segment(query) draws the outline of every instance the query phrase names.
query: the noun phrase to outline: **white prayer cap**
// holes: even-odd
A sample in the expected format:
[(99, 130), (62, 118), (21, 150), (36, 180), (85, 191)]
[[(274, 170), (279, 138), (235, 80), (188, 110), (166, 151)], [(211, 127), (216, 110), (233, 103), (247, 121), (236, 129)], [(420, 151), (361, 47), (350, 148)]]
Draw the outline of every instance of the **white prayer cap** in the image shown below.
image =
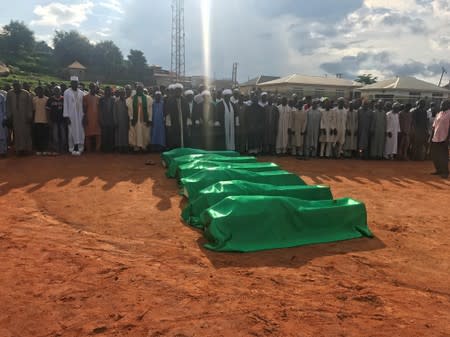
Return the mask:
[(231, 96), (232, 94), (232, 90), (230, 89), (225, 89), (225, 91), (224, 89), (222, 93), (224, 96), (229, 95)]
[(240, 93), (240, 90), (237, 88), (236, 88), (232, 91), (235, 93)]
[(184, 93), (185, 96), (192, 95), (194, 95), (194, 92), (191, 90), (186, 90)]
[(200, 94), (203, 96), (211, 96), (211, 94), (209, 90), (205, 90)]
[(155, 95), (162, 95), (162, 92), (161, 91), (157, 91), (156, 90)]
[(266, 96), (269, 94), (267, 92), (263, 92), (262, 91), (261, 96)]
[(175, 85), (173, 84), (169, 84), (167, 88), (169, 90), (173, 90)]
[(71, 76), (70, 79), (70, 81), (77, 81), (78, 83), (79, 79), (78, 76)]
[(174, 89), (179, 89), (183, 90), (184, 87), (183, 86), (181, 83), (177, 83), (174, 85)]

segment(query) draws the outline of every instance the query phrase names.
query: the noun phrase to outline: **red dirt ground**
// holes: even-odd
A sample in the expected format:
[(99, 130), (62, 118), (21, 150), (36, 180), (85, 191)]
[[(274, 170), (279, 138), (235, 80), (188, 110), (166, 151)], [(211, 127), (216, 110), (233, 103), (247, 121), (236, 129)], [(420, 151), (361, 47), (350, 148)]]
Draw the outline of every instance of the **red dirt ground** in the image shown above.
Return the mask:
[(335, 197), (351, 196), (366, 203), (370, 226), (376, 238), (245, 254), (215, 253), (202, 248), (202, 234), (182, 224), (179, 217), (184, 200), (178, 194), (175, 181), (166, 179), (162, 166), (144, 166), (147, 156), (86, 155), (79, 158), (67, 157), (47, 158), (37, 157), (4, 159), (0, 164), (0, 337), (113, 336), (177, 337), (294, 336), (428, 336), (450, 336), (450, 210), (450, 181), (428, 175), (432, 168), (430, 163), (341, 161), (316, 160), (300, 161), (290, 158), (265, 158), (279, 163), (284, 168), (298, 173), (309, 183), (330, 184)]

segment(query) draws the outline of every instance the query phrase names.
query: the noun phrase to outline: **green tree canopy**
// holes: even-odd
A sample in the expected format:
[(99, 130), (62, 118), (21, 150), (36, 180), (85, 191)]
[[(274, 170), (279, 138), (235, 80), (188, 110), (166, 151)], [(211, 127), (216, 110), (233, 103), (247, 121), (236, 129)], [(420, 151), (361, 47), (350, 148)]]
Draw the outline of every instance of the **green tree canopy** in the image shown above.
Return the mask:
[(4, 26), (0, 34), (0, 58), (7, 63), (11, 63), (15, 61), (13, 60), (24, 58), (33, 51), (35, 45), (35, 41), (34, 34), (23, 22), (11, 20), (9, 24)]
[(76, 31), (73, 30), (68, 32), (62, 31), (56, 31), (53, 39), (54, 49), (54, 54), (55, 60), (60, 68), (64, 68), (76, 60), (83, 64), (87, 66), (91, 64), (91, 58), (93, 47), (90, 42), (87, 38)]
[(373, 74), (362, 74), (364, 75), (359, 75), (355, 81), (366, 85), (376, 83), (377, 81), (377, 77), (373, 76), (371, 75)]

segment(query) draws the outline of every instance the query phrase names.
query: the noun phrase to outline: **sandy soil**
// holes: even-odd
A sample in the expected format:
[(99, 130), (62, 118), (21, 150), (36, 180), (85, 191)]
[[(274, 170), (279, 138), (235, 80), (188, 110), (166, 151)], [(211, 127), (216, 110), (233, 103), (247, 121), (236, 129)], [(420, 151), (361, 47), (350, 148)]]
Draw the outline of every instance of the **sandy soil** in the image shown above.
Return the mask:
[(370, 227), (377, 238), (246, 254), (213, 253), (202, 248), (202, 234), (184, 225), (179, 218), (183, 200), (177, 193), (176, 181), (165, 179), (163, 167), (143, 165), (148, 156), (87, 155), (79, 158), (66, 157), (50, 158), (8, 158), (0, 161), (0, 337), (113, 336), (179, 337), (292, 336), (450, 336), (450, 181), (430, 176), (431, 163), (413, 163), (314, 160), (300, 161), (290, 158), (268, 158), (299, 174), (309, 183), (330, 184), (335, 197), (349, 196), (366, 202)]

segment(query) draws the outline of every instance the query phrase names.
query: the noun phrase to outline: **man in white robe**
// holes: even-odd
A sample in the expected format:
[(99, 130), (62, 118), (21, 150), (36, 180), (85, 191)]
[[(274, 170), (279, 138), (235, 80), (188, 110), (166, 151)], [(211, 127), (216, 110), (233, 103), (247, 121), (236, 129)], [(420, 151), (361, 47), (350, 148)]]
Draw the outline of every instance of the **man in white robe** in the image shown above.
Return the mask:
[(292, 118), (292, 111), (291, 107), (287, 103), (287, 98), (283, 97), (280, 105), (278, 106), (279, 114), (278, 126), (276, 144), (276, 151), (277, 155), (286, 154), (287, 148), (288, 148), (289, 136), (290, 125)]
[(346, 157), (352, 157), (357, 149), (358, 141), (358, 109), (355, 108), (353, 100), (349, 105), (349, 110), (347, 111), (346, 132), (345, 141), (343, 149)]
[(235, 117), (236, 115), (235, 113), (236, 107), (231, 101), (232, 92), (229, 88), (223, 91), (223, 100), (217, 104), (216, 109), (218, 119), (222, 126), (224, 135), (225, 150), (235, 150), (235, 126), (239, 126), (238, 121)]
[(348, 110), (345, 107), (345, 101), (343, 97), (338, 98), (337, 106), (338, 107), (334, 108), (337, 120), (336, 126), (337, 132), (336, 139), (335, 151), (336, 158), (340, 158), (342, 154), (345, 141), (346, 137), (346, 126)]
[(63, 115), (68, 124), (68, 138), (69, 152), (73, 155), (78, 156), (82, 154), (84, 150), (84, 144), (85, 136), (83, 124), (84, 115), (83, 106), (83, 99), (84, 95), (83, 91), (78, 88), (78, 77), (74, 76), (70, 77), (71, 83), (71, 87), (65, 90), (64, 95), (64, 102)]
[(307, 124), (307, 116), (308, 114), (307, 110), (302, 107), (296, 108), (294, 107), (292, 110), (292, 127), (291, 125), (292, 133), (292, 155), (299, 156), (303, 156), (303, 152), (304, 140)]
[(337, 124), (337, 120), (336, 111), (330, 108), (330, 103), (328, 98), (323, 98), (322, 101), (321, 128), (321, 135), (319, 140), (321, 144), (320, 157), (325, 157), (329, 158), (332, 154), (332, 150), (336, 142), (337, 129), (336, 128)]
[(398, 145), (398, 134), (401, 132), (399, 118), (399, 112), (402, 106), (396, 101), (391, 108), (393, 109), (386, 114), (386, 131), (385, 154), (385, 158), (392, 160), (397, 153)]
[(129, 145), (132, 146), (134, 151), (144, 151), (150, 143), (151, 136), (150, 131), (150, 127), (152, 120), (152, 112), (153, 100), (151, 97), (144, 94), (143, 85), (138, 84), (135, 95), (130, 97), (130, 99), (127, 103), (129, 109), (128, 111), (131, 124), (129, 134)]

